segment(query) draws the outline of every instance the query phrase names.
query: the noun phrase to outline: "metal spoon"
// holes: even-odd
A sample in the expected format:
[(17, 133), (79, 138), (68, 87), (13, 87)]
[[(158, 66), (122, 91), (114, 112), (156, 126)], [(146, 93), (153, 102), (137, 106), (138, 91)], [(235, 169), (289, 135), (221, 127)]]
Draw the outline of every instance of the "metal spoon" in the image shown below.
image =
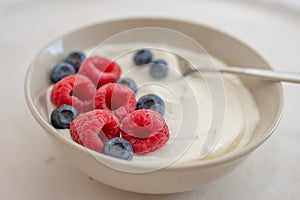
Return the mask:
[(262, 69), (248, 68), (233, 66), (226, 66), (206, 67), (202, 67), (198, 69), (196, 69), (188, 62), (183, 58), (177, 55), (181, 71), (183, 76), (187, 76), (194, 73), (195, 72), (213, 72), (228, 73), (242, 75), (246, 75), (260, 78), (271, 81), (279, 81), (295, 83), (300, 83), (300, 73), (290, 72), (283, 72), (267, 70)]

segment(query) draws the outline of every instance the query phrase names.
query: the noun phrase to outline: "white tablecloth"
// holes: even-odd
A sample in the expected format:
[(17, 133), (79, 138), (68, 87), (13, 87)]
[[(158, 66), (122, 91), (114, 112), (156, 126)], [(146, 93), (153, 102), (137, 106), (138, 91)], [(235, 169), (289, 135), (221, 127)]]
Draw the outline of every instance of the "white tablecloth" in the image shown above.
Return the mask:
[(25, 73), (31, 61), (40, 48), (59, 35), (85, 25), (96, 22), (119, 18), (141, 16), (163, 16), (189, 20), (210, 25), (233, 35), (253, 47), (265, 57), (277, 70), (300, 71), (300, 12), (294, 7), (290, 9), (284, 9), (276, 5), (271, 7), (266, 3), (262, 3), (247, 1), (222, 1), (218, 0), (202, 1), (191, 0), (179, 1), (133, 0), (129, 1), (101, 0), (78, 1), (66, 0), (59, 1), (35, 0), (0, 1), (0, 71), (1, 105), (0, 122), (2, 127), (0, 143), (0, 199), (20, 199), (24, 200), (41, 199), (90, 199), (134, 199), (210, 199), (214, 200), (286, 199), (300, 200), (300, 131), (300, 86), (291, 84), (285, 84), (285, 107), (281, 122), (274, 135), (258, 150), (236, 170), (222, 178), (208, 185), (192, 191), (180, 194), (157, 196), (152, 196), (130, 193), (111, 188), (90, 179), (70, 166), (62, 158), (35, 121), (26, 107), (23, 93), (23, 85)]

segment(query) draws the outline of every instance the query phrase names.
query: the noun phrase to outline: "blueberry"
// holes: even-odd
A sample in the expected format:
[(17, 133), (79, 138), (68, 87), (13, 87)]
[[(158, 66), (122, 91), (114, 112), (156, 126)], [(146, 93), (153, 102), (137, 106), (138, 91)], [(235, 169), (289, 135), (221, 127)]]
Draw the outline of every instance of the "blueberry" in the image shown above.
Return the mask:
[(126, 160), (132, 160), (133, 154), (133, 149), (130, 143), (126, 140), (124, 138), (116, 137), (106, 142), (103, 153), (110, 156), (121, 159)]
[(147, 94), (149, 95), (145, 95), (140, 98), (139, 99), (137, 103), (136, 109), (138, 110), (141, 109), (149, 109), (157, 112), (161, 114), (162, 115), (164, 115), (165, 111), (165, 105), (163, 100), (158, 96), (154, 94)]
[(156, 79), (161, 79), (167, 76), (168, 70), (168, 66), (166, 62), (164, 60), (158, 59), (159, 60), (154, 60), (150, 65), (149, 72), (152, 77)]
[(118, 80), (117, 83), (120, 84), (128, 86), (128, 87), (136, 93), (137, 92), (137, 88), (136, 84), (133, 79), (129, 78), (122, 78)]
[(69, 105), (63, 104), (55, 109), (51, 114), (51, 122), (53, 126), (57, 129), (65, 129), (70, 128), (70, 124), (78, 115), (78, 111), (73, 107)]
[(76, 73), (76, 69), (70, 64), (64, 62), (59, 64), (54, 67), (51, 73), (51, 81), (54, 83), (58, 82), (60, 80), (65, 77)]
[(69, 53), (65, 60), (65, 62), (69, 63), (75, 67), (77, 71), (78, 71), (81, 64), (86, 58), (86, 56), (83, 52), (79, 51), (74, 51), (70, 53)]
[(152, 60), (152, 55), (151, 51), (144, 49), (139, 51), (135, 54), (135, 55), (133, 59), (135, 64), (138, 66), (150, 63)]

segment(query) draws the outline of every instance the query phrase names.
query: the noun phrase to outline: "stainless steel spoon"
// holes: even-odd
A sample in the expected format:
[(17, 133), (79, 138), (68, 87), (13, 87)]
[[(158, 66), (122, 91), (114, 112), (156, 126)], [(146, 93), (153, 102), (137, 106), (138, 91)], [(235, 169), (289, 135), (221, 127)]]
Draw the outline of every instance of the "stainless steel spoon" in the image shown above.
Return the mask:
[(202, 67), (198, 69), (196, 69), (187, 61), (183, 58), (177, 55), (181, 71), (183, 75), (183, 76), (187, 76), (196, 72), (213, 72), (228, 73), (242, 75), (246, 75), (260, 78), (271, 81), (280, 81), (294, 83), (300, 83), (300, 73), (292, 72), (284, 72), (267, 70), (261, 69), (249, 68), (233, 66), (226, 66), (206, 67)]

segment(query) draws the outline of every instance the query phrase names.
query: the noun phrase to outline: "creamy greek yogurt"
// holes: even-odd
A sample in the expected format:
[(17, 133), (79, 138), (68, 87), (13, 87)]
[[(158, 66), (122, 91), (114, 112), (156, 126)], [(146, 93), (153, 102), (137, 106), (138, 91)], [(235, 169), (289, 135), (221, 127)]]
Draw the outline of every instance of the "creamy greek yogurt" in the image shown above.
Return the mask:
[[(203, 146), (203, 142), (207, 135), (209, 130), (215, 128), (211, 126), (212, 118), (217, 111), (213, 111), (213, 104), (221, 100), (224, 105), (224, 119), (220, 130), (220, 137), (217, 142), (212, 151), (206, 159), (212, 159), (242, 148), (249, 143), (260, 118), (257, 106), (251, 94), (248, 90), (241, 82), (237, 76), (231, 75), (222, 75), (221, 79), (225, 96), (224, 99), (212, 99), (209, 86), (207, 84), (209, 77), (204, 78), (196, 74), (190, 75), (185, 78), (181, 77), (178, 58), (169, 51), (157, 50), (152, 51), (155, 59), (163, 59), (168, 63), (169, 69), (168, 75), (165, 79), (159, 80), (153, 79), (149, 74), (147, 66), (141, 67), (135, 66), (132, 60), (135, 53), (134, 49), (141, 47), (147, 48), (150, 44), (111, 44), (87, 50), (87, 55), (99, 55), (115, 61), (121, 66), (122, 72), (122, 77), (129, 77), (135, 80), (139, 89), (137, 95), (137, 99), (143, 95), (151, 93), (158, 95), (164, 100), (166, 108), (166, 112), (164, 116), (170, 132), (170, 139), (167, 144), (157, 151), (143, 156), (139, 156), (135, 155), (132, 162), (148, 163), (157, 160), (164, 159), (169, 156), (178, 159), (179, 162), (190, 162), (199, 160), (200, 150)], [(177, 49), (177, 52), (182, 52), (187, 60), (194, 64), (196, 67), (207, 66), (211, 66), (213, 62), (217, 65), (225, 65), (225, 63), (212, 56), (197, 53), (184, 49)], [(51, 86), (47, 94), (47, 99), (48, 113), (49, 117), (54, 107), (50, 100)], [(58, 130), (58, 132), (67, 138), (71, 139), (69, 130)], [(193, 127), (189, 127), (189, 121), (190, 123)], [(164, 49), (169, 49), (165, 45)], [(186, 109), (190, 112), (185, 113)]]

